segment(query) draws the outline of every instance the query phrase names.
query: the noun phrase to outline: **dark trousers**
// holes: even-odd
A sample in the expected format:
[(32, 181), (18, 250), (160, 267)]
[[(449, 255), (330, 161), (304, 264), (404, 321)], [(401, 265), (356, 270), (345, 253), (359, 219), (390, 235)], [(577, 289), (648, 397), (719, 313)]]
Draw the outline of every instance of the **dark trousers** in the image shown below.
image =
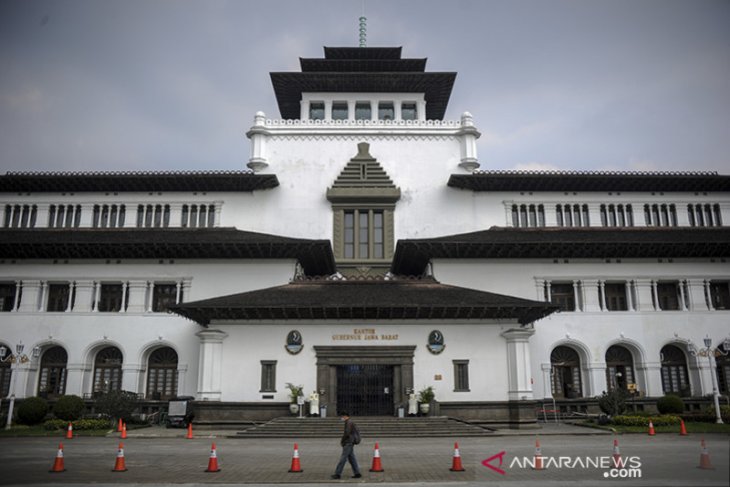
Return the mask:
[(336, 467), (335, 474), (337, 475), (341, 475), (344, 468), (346, 462), (349, 461), (350, 464), (355, 475), (360, 474), (360, 470), (354, 452), (354, 445), (349, 443), (342, 447), (342, 453), (338, 463)]

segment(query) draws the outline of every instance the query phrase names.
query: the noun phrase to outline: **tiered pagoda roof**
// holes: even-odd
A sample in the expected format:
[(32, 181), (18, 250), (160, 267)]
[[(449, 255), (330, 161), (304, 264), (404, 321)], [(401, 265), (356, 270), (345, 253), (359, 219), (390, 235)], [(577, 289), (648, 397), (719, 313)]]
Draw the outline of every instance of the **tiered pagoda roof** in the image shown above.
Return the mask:
[(270, 74), (282, 118), (287, 119), (298, 119), (300, 115), (300, 104), (303, 92), (410, 93), (423, 93), (426, 101), (426, 118), (432, 120), (443, 120), (456, 75), (456, 72), (425, 72), (426, 59), (401, 59), (401, 47), (324, 47), (325, 59), (300, 58), (302, 72), (274, 72)]

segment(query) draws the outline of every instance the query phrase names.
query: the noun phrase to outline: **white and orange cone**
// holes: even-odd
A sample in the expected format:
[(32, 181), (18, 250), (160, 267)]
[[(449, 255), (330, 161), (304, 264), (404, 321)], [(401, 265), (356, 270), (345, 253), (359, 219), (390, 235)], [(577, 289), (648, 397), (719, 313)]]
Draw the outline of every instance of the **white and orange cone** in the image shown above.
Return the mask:
[(535, 470), (540, 470), (544, 469), (543, 460), (539, 438), (536, 438), (535, 444), (534, 467)]
[(187, 439), (193, 439), (193, 432), (192, 423), (188, 423), (186, 438)]
[(711, 463), (710, 458), (709, 452), (705, 442), (704, 437), (701, 441), (701, 449), (700, 464), (697, 468), (704, 469), (714, 469)]
[(218, 461), (216, 447), (215, 443), (212, 443), (210, 455), (209, 459), (208, 468), (204, 472), (218, 472), (221, 470), (218, 465)]
[(383, 472), (384, 470), (382, 466), (378, 443), (376, 443), (374, 449), (372, 465), (370, 471), (371, 472)]
[(122, 472), (127, 471), (124, 454), (124, 447), (123, 443), (119, 443), (117, 455), (115, 465), (112, 472)]
[(465, 471), (462, 464), (458, 442), (455, 442), (452, 462), (452, 466), (449, 470), (454, 472), (461, 471)]
[(654, 436), (655, 434), (655, 429), (652, 421), (649, 422), (649, 426), (648, 435), (650, 436)]
[(127, 432), (126, 423), (123, 423), (122, 425), (122, 429), (120, 437), (122, 439), (126, 439), (127, 437)]
[(66, 471), (64, 464), (63, 444), (59, 443), (58, 451), (51, 470), (48, 472), (53, 473), (58, 473)]
[(122, 430), (122, 420), (123, 419), (119, 418), (117, 428), (117, 432), (121, 432)]
[(66, 435), (66, 439), (73, 439), (73, 427), (71, 422), (69, 422), (68, 425)]
[(613, 456), (612, 454), (614, 468), (622, 469), (624, 465), (621, 459), (621, 456), (618, 441), (617, 439), (614, 439), (613, 446)]
[(292, 459), (291, 467), (289, 470), (290, 473), (299, 473), (303, 472), (301, 466), (299, 452), (297, 442), (294, 445), (294, 451)]

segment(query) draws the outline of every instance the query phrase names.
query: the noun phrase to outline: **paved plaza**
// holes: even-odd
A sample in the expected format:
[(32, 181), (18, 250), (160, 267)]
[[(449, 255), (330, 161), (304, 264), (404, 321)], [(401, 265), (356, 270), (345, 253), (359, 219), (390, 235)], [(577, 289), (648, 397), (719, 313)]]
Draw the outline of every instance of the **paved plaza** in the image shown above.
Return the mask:
[[(454, 438), (385, 438), (379, 441), (384, 473), (369, 473), (375, 439), (367, 438), (356, 449), (363, 473), (363, 479), (353, 480), (348, 465), (341, 481), (330, 481), (340, 450), (336, 439), (304, 439), (298, 442), (303, 473), (290, 473), (294, 439), (248, 439), (232, 438), (216, 432), (199, 432), (193, 440), (184, 439), (182, 430), (173, 430), (164, 436), (152, 436), (155, 431), (147, 431), (145, 436), (132, 436), (123, 442), (127, 472), (112, 472), (120, 440), (115, 437), (81, 437), (63, 441), (66, 473), (47, 473), (53, 464), (60, 438), (0, 438), (0, 483), (18, 485), (130, 483), (135, 484), (194, 484), (215, 483), (238, 484), (347, 483), (447, 484), (457, 482), (467, 485), (609, 485), (730, 486), (730, 438), (726, 435), (707, 435), (706, 440), (714, 470), (698, 469), (700, 454), (700, 436), (659, 435), (655, 437), (632, 435), (551, 434), (546, 430), (539, 436), (544, 457), (553, 458), (547, 469), (537, 471), (528, 467), (520, 468), (515, 459), (532, 458), (535, 452), (535, 436), (530, 434), (458, 439), (465, 472), (451, 472)], [(635, 457), (641, 467), (630, 474), (641, 478), (611, 478), (609, 470), (589, 466), (569, 468), (576, 458), (611, 457), (614, 438), (618, 438), (622, 457)], [(206, 473), (212, 441), (217, 445), (220, 473)], [(491, 469), (481, 463), (491, 457)], [(559, 457), (568, 457), (558, 467)]]

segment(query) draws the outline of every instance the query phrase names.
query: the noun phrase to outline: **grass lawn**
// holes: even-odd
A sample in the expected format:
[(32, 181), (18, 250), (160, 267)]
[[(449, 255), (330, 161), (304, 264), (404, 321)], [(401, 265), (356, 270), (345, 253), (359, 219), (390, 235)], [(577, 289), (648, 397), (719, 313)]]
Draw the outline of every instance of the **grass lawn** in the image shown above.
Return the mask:
[[(721, 424), (701, 422), (685, 422), (685, 426), (688, 434), (704, 434), (713, 433), (726, 434), (730, 435), (730, 424)], [(638, 426), (608, 425), (598, 425), (596, 422), (584, 421), (575, 423), (576, 425), (611, 431), (622, 434), (625, 433), (631, 433), (648, 434), (648, 427)], [(670, 426), (655, 426), (655, 430), (657, 434), (679, 434), (680, 425), (672, 425)]]

